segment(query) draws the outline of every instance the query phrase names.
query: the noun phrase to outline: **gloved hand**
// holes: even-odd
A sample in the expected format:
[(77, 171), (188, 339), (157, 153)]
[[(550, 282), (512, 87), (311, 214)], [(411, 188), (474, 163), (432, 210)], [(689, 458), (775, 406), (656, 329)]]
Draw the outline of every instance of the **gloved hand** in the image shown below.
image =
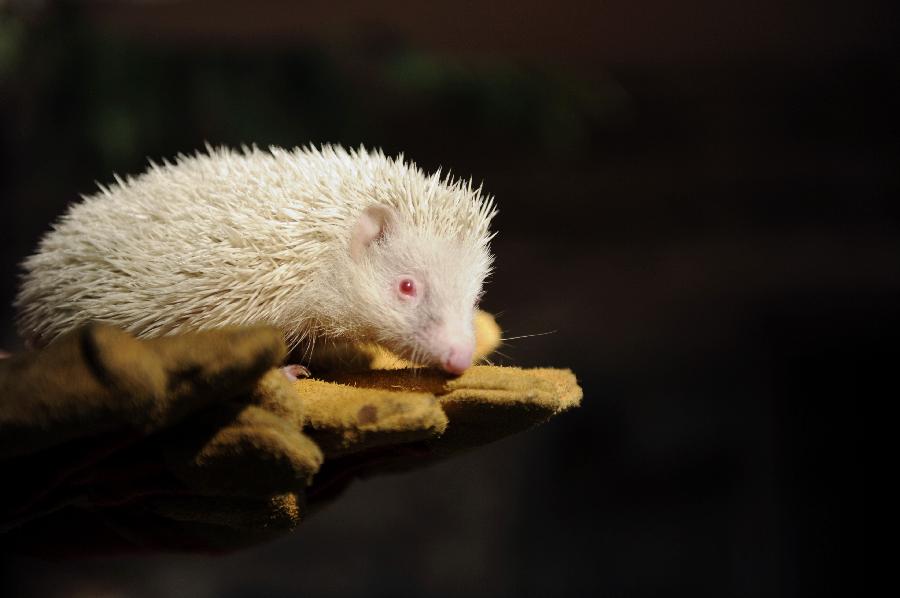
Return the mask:
[[(0, 361), (0, 470), (7, 488), (0, 502), (0, 543), (8, 550), (55, 554), (132, 550), (223, 551), (257, 543), (294, 528), (304, 516), (306, 502), (320, 506), (355, 477), (415, 466), (527, 427), (577, 403), (581, 394), (570, 372), (476, 367), (455, 380), (433, 371), (374, 371), (331, 373), (347, 385), (315, 380), (290, 381), (275, 367), (285, 352), (277, 332), (267, 328), (230, 329), (140, 341), (107, 326), (90, 326), (67, 335), (45, 349)], [(493, 320), (481, 318), (479, 339), (492, 333)]]
[[(278, 332), (268, 328), (229, 329), (143, 341), (108, 326), (93, 325), (74, 331), (40, 351), (25, 353), (0, 361), (0, 467), (5, 489), (0, 498), (2, 545), (44, 552), (103, 549), (212, 548), (202, 532), (197, 539), (157, 514), (194, 500), (205, 499), (210, 522), (233, 501), (264, 503), (261, 509), (242, 509), (263, 516), (286, 511), (265, 506), (275, 494), (304, 487), (323, 459), (318, 447), (300, 432), (301, 416), (298, 410), (271, 411), (267, 404), (252, 404), (254, 393), (267, 387), (259, 380), (282, 359), (285, 349)], [(226, 471), (236, 464), (248, 465), (253, 462), (253, 475)], [(277, 388), (279, 371), (262, 380)], [(286, 527), (295, 522), (275, 521)], [(287, 384), (281, 396), (292, 392)]]

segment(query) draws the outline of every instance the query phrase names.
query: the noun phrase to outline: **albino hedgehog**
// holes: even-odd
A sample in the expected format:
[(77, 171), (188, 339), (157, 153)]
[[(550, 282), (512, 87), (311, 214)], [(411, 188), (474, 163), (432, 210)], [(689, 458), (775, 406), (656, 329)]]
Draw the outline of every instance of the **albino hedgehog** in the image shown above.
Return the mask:
[(146, 338), (226, 325), (270, 324), (281, 328), (290, 346), (311, 345), (318, 340), (374, 342), (415, 363), (436, 366), (456, 375), (471, 365), (474, 349), (473, 314), (491, 263), (489, 223), (496, 212), (492, 201), (469, 183), (436, 174), (428, 176), (401, 157), (393, 160), (382, 153), (325, 146), (320, 149), (214, 149), (151, 167), (142, 175), (121, 180), (72, 206), (41, 241), (38, 252), (25, 260), (21, 287), (16, 299), (19, 332), (29, 345), (40, 346), (86, 321), (104, 321)]

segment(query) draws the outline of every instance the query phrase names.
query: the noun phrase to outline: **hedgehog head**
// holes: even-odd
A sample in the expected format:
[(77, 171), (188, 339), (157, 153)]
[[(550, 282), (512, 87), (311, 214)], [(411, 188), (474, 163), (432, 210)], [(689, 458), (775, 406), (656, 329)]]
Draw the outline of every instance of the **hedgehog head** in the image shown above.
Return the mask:
[(472, 207), (483, 211), (483, 218), (467, 227), (448, 227), (446, 223), (415, 220), (416, 213), (387, 204), (369, 206), (360, 213), (350, 234), (347, 293), (354, 297), (352, 304), (357, 311), (355, 319), (363, 325), (365, 336), (413, 362), (440, 367), (449, 373), (460, 374), (471, 365), (475, 346), (473, 323), (475, 309), (481, 294), (484, 281), (490, 271), (492, 259), (488, 245), (487, 223), (493, 215), (492, 208), (474, 200)]

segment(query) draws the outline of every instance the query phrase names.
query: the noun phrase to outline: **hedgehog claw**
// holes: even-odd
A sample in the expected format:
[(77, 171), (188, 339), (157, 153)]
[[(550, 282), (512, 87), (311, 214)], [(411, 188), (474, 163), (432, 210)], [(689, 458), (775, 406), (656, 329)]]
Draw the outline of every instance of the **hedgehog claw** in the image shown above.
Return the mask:
[(301, 378), (307, 378), (311, 376), (309, 369), (304, 366), (297, 364), (293, 364), (282, 367), (282, 371), (289, 380), (295, 381)]

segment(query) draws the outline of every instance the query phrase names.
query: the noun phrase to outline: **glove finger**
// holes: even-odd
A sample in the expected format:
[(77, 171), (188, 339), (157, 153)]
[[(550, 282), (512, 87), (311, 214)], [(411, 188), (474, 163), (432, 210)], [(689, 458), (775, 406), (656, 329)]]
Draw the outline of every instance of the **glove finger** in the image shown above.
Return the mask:
[(281, 419), (296, 430), (300, 430), (305, 425), (305, 417), (304, 404), (296, 391), (293, 383), (283, 372), (280, 368), (270, 370), (261, 378), (252, 391), (251, 398), (252, 403)]
[(452, 423), (448, 433), (435, 445), (442, 452), (452, 452), (487, 443), (524, 430), (542, 423), (551, 417), (579, 405), (582, 397), (582, 392), (571, 370), (546, 368), (525, 369), (513, 367), (475, 366), (458, 378), (446, 381), (447, 393), (439, 396), (440, 403)]
[(305, 509), (302, 493), (284, 493), (258, 497), (216, 497), (213, 501), (208, 497), (198, 496), (160, 497), (147, 501), (143, 506), (152, 511), (169, 519), (180, 522), (192, 522), (224, 527), (245, 532), (256, 532), (263, 531), (268, 535), (272, 533), (293, 530), (301, 522)]
[(524, 369), (512, 367), (474, 366), (458, 377), (452, 378), (436, 370), (374, 370), (369, 372), (336, 374), (330, 379), (335, 382), (358, 385), (358, 392), (382, 392), (392, 388), (401, 388), (434, 394), (449, 422), (446, 432), (430, 440), (428, 445), (437, 453), (448, 453), (489, 442), (537, 425), (556, 414), (578, 405), (583, 394), (571, 371), (556, 369)]
[(502, 332), (493, 315), (481, 310), (476, 310), (474, 322), (476, 345), (473, 358), (476, 363), (485, 360), (485, 358), (498, 348), (502, 341)]
[(304, 423), (302, 405), (292, 384), (280, 369), (271, 369), (254, 387), (249, 406), (246, 401), (220, 405), (212, 412), (206, 412), (201, 416), (189, 418), (163, 440), (168, 462), (184, 482), (195, 491), (223, 495), (258, 496), (286, 490), (305, 487), (322, 462), (323, 456), (316, 444), (301, 433)]
[[(286, 351), (280, 334), (275, 328), (263, 327), (222, 329), (142, 341), (116, 328), (100, 324), (91, 324), (65, 335), (42, 350), (25, 353), (0, 361), (0, 387), (6, 397), (0, 404), (0, 454), (24, 454), (80, 436), (102, 432), (117, 426), (127, 425), (147, 431), (162, 427), (215, 400), (225, 399), (249, 391), (265, 371), (278, 364)], [(42, 433), (51, 428), (54, 434)]]
[(256, 405), (235, 406), (231, 413), (224, 409), (185, 421), (160, 440), (168, 467), (192, 492), (209, 495), (255, 497), (305, 488), (322, 463), (323, 455), (318, 446), (301, 432), (299, 427)]
[(384, 473), (402, 471), (425, 466), (441, 458), (496, 440), (538, 424), (580, 403), (582, 392), (573, 374), (567, 370), (475, 366), (458, 378), (450, 378), (435, 370), (387, 370), (335, 375), (334, 381), (357, 385), (354, 391), (373, 397), (392, 388), (401, 388), (434, 394), (448, 421), (445, 433), (433, 435), (416, 444), (394, 445), (328, 459), (306, 494), (310, 513), (314, 512), (335, 498), (354, 480)]
[[(125, 423), (141, 421), (149, 406), (160, 400), (165, 388), (165, 377), (157, 362), (148, 356), (140, 343), (127, 334), (109, 326), (89, 325), (64, 335), (43, 349), (18, 354), (0, 362), (0, 390), (4, 394), (0, 406), (0, 457), (20, 456), (63, 443), (78, 437), (102, 433)], [(116, 357), (110, 363), (108, 355)]]
[(361, 388), (308, 379), (294, 382), (295, 390), (303, 407), (306, 424), (305, 431), (321, 448), (327, 458), (362, 452), (380, 446), (400, 444), (436, 438), (445, 431), (447, 424), (446, 417), (432, 394), (425, 392), (403, 392), (378, 388)]
[(305, 507), (302, 495), (287, 493), (258, 498), (217, 497), (213, 500), (207, 497), (191, 496), (158, 498), (142, 504), (139, 509), (120, 509), (107, 514), (105, 519), (116, 527), (121, 535), (129, 537), (133, 544), (139, 544), (147, 552), (167, 551), (214, 553), (227, 553), (274, 539), (295, 529), (304, 517)]
[(284, 342), (281, 334), (276, 328), (258, 326), (242, 328), (223, 328), (145, 341), (148, 349), (157, 359), (166, 375), (168, 400), (164, 412), (164, 419), (170, 421), (200, 405), (208, 404), (212, 400), (221, 400), (244, 394), (251, 390), (266, 371), (280, 364), (286, 353)]

